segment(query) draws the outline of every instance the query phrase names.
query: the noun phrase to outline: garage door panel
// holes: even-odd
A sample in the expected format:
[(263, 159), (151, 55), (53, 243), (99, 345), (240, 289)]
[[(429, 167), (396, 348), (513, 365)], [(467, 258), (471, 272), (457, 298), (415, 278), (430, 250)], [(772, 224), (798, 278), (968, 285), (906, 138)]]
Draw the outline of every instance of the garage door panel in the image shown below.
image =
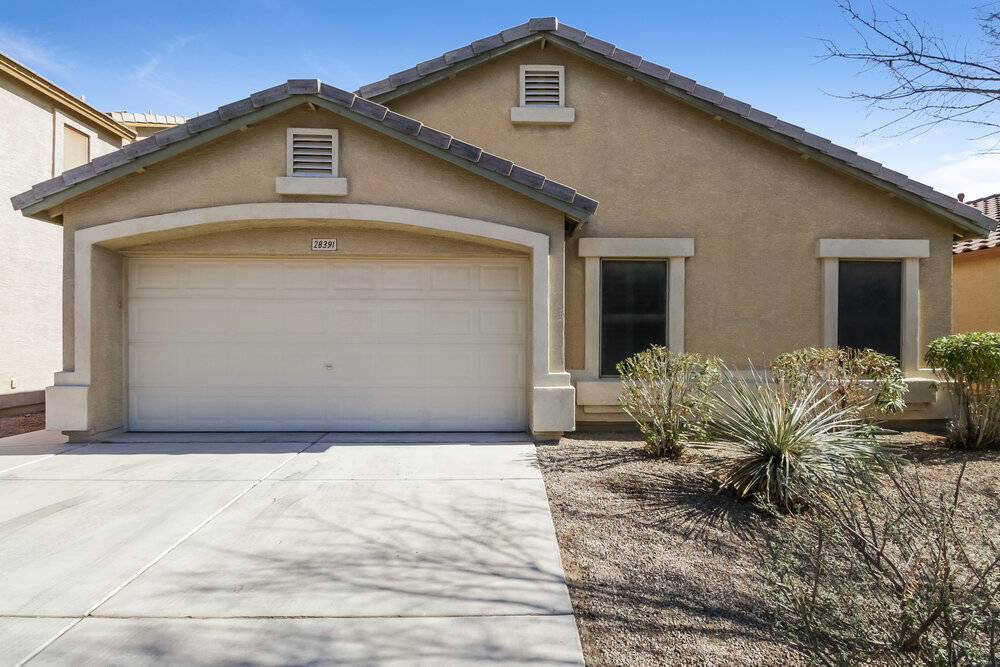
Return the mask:
[(526, 421), (528, 272), (526, 262), (515, 260), (429, 261), (142, 259), (130, 262), (129, 325), (130, 427), (136, 430), (489, 430), (523, 429)]

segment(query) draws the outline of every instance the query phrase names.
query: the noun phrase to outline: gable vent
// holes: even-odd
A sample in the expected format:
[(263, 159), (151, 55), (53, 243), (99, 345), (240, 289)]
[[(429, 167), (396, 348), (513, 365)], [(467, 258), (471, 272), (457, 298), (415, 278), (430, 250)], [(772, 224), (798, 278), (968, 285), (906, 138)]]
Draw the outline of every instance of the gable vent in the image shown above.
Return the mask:
[(308, 130), (292, 128), (289, 132), (288, 143), (288, 175), (302, 177), (337, 177), (338, 161), (337, 130)]
[(564, 106), (564, 66), (536, 65), (521, 65), (521, 107), (531, 106), (558, 107)]

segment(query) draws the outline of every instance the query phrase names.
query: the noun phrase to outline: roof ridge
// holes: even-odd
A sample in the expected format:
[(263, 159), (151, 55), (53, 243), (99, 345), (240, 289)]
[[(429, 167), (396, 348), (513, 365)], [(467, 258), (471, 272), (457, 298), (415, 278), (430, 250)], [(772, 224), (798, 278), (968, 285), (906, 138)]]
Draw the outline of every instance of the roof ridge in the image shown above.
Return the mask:
[(989, 229), (992, 221), (977, 210), (960, 202), (955, 198), (835, 143), (830, 140), (808, 132), (802, 127), (789, 123), (691, 79), (593, 36), (582, 30), (560, 22), (556, 17), (539, 17), (473, 42), (359, 88), (357, 94), (365, 98), (382, 96), (397, 89), (498, 49), (517, 47), (547, 35), (557, 40), (565, 40), (568, 47), (583, 49), (590, 55), (609, 60), (614, 64), (666, 85), (665, 92), (711, 105), (721, 115), (733, 115), (758, 126), (766, 132), (775, 133), (851, 167), (966, 219), (980, 229)]
[(95, 159), (35, 185), (29, 190), (11, 198), (12, 207), (18, 210), (34, 205), (48, 197), (134, 161), (141, 157), (221, 125), (274, 103), (297, 96), (314, 96), (347, 109), (396, 132), (411, 136), (428, 146), (428, 150), (440, 150), (483, 169), (509, 179), (516, 183), (569, 206), (586, 216), (597, 210), (598, 202), (565, 185), (457, 138), (390, 110), (382, 105), (316, 79), (289, 79), (284, 83), (252, 94), (248, 97), (222, 106), (216, 110), (196, 117)]

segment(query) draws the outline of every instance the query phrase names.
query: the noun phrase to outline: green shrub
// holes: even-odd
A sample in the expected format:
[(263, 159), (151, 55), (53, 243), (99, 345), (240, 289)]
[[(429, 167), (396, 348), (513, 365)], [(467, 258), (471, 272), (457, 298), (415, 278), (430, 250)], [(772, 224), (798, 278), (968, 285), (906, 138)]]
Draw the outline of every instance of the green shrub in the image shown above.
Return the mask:
[(712, 428), (713, 439), (718, 441), (707, 447), (717, 454), (710, 459), (709, 467), (724, 488), (731, 489), (738, 497), (753, 497), (786, 512), (802, 509), (812, 504), (817, 496), (829, 489), (857, 483), (859, 477), (849, 473), (853, 464), (867, 464), (889, 455), (871, 434), (867, 425), (859, 419), (855, 406), (840, 407), (832, 400), (829, 390), (818, 383), (801, 392), (792, 392), (755, 374), (749, 380), (730, 372), (722, 392), (717, 397), (719, 409), (713, 417)]
[(937, 376), (945, 381), (954, 401), (955, 415), (949, 426), (949, 438), (953, 445), (959, 448), (975, 449), (1000, 446), (1000, 332), (956, 334), (937, 339), (932, 342), (926, 355), (927, 362), (936, 369)]
[(781, 518), (769, 530), (762, 554), (766, 580), (766, 596), (778, 618), (777, 631), (806, 652), (814, 663), (830, 665), (996, 665), (1000, 652), (1000, 547), (996, 542), (997, 511), (966, 511), (960, 504), (961, 474), (952, 491), (937, 495), (926, 493), (917, 474), (889, 464), (881, 477), (889, 482), (861, 493), (828, 493), (819, 497), (810, 512)]
[(686, 441), (703, 437), (711, 400), (710, 388), (722, 377), (718, 359), (703, 357), (697, 354), (673, 354), (663, 346), (654, 346), (629, 358), (617, 365), (622, 381), (622, 391), (619, 403), (626, 413), (636, 421), (646, 442), (646, 450), (650, 455), (677, 458), (683, 451)]
[(830, 403), (841, 408), (856, 407), (860, 416), (867, 421), (874, 421), (880, 416), (905, 410), (904, 396), (907, 390), (902, 372), (896, 359), (869, 349), (859, 350), (847, 348), (806, 348), (780, 355), (770, 364), (775, 380), (794, 393), (804, 393), (816, 386), (824, 387)]

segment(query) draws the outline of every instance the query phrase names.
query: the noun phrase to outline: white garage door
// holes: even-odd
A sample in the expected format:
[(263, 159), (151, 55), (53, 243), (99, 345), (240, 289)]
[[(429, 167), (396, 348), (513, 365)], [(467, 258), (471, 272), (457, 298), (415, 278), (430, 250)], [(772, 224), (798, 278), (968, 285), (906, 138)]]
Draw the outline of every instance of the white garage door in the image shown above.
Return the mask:
[(521, 430), (525, 428), (527, 304), (528, 264), (517, 260), (418, 261), (198, 259), (133, 258), (129, 264), (129, 413), (131, 430)]

